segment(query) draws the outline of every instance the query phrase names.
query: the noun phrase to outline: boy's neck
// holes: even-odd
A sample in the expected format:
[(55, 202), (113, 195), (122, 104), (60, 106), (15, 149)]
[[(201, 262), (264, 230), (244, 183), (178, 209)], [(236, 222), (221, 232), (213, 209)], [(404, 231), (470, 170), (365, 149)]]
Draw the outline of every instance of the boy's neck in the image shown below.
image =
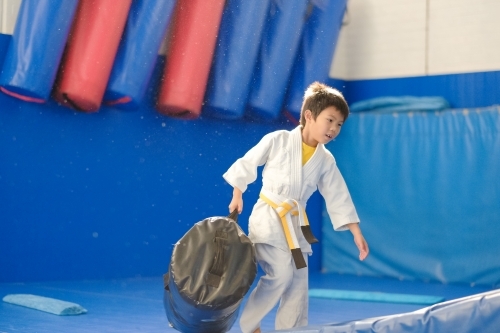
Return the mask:
[(311, 138), (309, 130), (310, 129), (306, 126), (302, 126), (301, 129), (301, 134), (302, 142), (307, 145), (311, 147), (317, 147), (318, 143), (318, 142)]

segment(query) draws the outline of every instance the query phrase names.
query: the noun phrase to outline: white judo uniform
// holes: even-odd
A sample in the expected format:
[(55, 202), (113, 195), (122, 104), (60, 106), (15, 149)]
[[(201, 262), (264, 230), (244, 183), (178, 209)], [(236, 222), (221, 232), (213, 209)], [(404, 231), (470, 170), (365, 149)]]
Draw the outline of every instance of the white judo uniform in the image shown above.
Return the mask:
[[(307, 264), (307, 255), (312, 253), (311, 247), (303, 235), (301, 227), (307, 224), (305, 209), (308, 198), (318, 189), (325, 200), (327, 210), (335, 231), (347, 230), (346, 224), (360, 221), (344, 180), (337, 167), (334, 157), (322, 144), (318, 145), (313, 155), (306, 164), (302, 167), (302, 143), (301, 126), (290, 131), (282, 130), (266, 134), (260, 142), (234, 163), (223, 176), (228, 183), (244, 192), (249, 184), (257, 179), (257, 168), (265, 164), (262, 174), (263, 182), (261, 197), (254, 206), (249, 221), (249, 238), (255, 244), (257, 260), (266, 274), (262, 277), (257, 286), (252, 292), (241, 316), (240, 325), (243, 333), (252, 332), (258, 328), (263, 317), (281, 300), (276, 319), (276, 330), (307, 325), (308, 299), (308, 281), (307, 268), (296, 269), (290, 250), (295, 247), (300, 247)], [(281, 218), (276, 209), (270, 206), (269, 199), (277, 205), (290, 203), (295, 206), (296, 215), (291, 211)], [(288, 224), (290, 230), (286, 230)]]

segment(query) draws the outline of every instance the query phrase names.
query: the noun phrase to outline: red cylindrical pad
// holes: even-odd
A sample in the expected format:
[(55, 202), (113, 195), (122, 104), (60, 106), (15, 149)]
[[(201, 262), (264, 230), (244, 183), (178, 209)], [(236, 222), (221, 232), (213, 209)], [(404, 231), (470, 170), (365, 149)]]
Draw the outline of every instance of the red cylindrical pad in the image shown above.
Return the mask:
[(81, 111), (93, 112), (98, 110), (102, 100), (125, 24), (132, 0), (80, 0), (78, 8), (60, 68), (54, 94), (54, 98), (61, 103)]
[(164, 73), (163, 81), (161, 85), (156, 107), (160, 113), (187, 119), (197, 118), (200, 114), (213, 55), (225, 0), (178, 0), (175, 16)]

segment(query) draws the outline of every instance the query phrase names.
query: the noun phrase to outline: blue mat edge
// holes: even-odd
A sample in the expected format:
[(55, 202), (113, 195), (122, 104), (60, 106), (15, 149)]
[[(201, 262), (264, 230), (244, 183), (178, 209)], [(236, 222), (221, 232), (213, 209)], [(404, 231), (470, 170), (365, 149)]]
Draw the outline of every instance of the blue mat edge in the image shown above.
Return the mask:
[(343, 300), (390, 303), (414, 304), (431, 305), (444, 301), (446, 298), (439, 296), (425, 295), (403, 294), (379, 292), (354, 291), (348, 290), (323, 289), (309, 289), (309, 297), (316, 298), (334, 299)]

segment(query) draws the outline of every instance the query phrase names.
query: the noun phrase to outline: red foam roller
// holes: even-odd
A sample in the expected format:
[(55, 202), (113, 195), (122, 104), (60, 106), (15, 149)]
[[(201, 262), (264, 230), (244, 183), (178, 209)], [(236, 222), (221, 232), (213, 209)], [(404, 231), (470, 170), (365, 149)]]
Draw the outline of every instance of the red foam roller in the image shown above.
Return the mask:
[(163, 114), (189, 119), (197, 118), (200, 114), (211, 64), (225, 0), (178, 0), (175, 16), (164, 73), (164, 78), (161, 84), (156, 107), (159, 112)]
[(99, 109), (103, 97), (126, 21), (132, 0), (80, 0), (77, 11), (60, 68), (54, 91), (54, 98), (59, 102), (65, 105), (81, 111), (93, 112)]

